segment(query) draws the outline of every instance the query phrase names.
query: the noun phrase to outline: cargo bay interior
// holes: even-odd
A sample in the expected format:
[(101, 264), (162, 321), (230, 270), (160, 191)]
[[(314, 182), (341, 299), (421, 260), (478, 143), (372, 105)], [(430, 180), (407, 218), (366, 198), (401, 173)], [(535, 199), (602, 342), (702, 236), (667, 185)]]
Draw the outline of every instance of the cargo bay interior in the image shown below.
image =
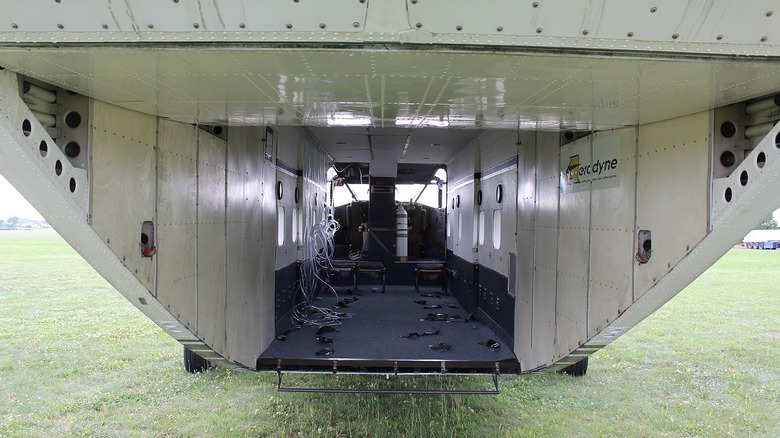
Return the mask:
[[(336, 359), (341, 369), (353, 367), (361, 371), (404, 369), (441, 371), (443, 360), (449, 372), (495, 372), (497, 368), (517, 372), (518, 362), (512, 350), (514, 327), (514, 282), (509, 279), (515, 260), (515, 234), (514, 213), (516, 206), (518, 133), (511, 131), (487, 135), (482, 131), (427, 128), (318, 127), (305, 129), (325, 157), (316, 163), (293, 156), (295, 148), (284, 148), (283, 132), (268, 131), (276, 145), (278, 238), (275, 285), (275, 338), (257, 360), (257, 369), (288, 367), (329, 370)], [(310, 177), (310, 173), (325, 174), (325, 186)], [(490, 147), (479, 147), (486, 140)]]

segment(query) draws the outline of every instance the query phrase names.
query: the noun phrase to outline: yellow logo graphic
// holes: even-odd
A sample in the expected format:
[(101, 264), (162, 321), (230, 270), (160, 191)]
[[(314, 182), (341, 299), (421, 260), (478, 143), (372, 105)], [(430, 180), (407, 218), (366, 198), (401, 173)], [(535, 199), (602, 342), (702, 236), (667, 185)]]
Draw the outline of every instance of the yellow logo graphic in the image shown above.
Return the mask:
[(576, 184), (580, 183), (579, 176), (579, 168), (580, 164), (579, 155), (575, 155), (570, 157), (569, 163), (567, 167), (566, 172), (567, 181), (571, 184)]

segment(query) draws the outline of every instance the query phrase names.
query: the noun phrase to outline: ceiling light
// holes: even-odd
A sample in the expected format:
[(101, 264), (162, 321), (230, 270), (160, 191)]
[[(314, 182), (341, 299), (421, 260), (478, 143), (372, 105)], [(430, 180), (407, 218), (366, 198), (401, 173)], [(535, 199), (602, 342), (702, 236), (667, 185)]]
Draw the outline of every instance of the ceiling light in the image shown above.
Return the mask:
[(328, 126), (369, 126), (371, 123), (371, 119), (369, 116), (357, 115), (347, 112), (338, 112), (327, 118), (327, 122)]

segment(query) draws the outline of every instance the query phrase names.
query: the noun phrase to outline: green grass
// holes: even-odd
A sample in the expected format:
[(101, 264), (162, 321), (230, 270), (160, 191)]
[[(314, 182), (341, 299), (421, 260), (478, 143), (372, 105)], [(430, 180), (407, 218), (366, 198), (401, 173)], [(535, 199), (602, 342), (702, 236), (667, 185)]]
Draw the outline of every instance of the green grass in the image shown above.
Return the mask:
[[(187, 375), (182, 368), (181, 347), (129, 304), (52, 232), (1, 232), (0, 237), (0, 436), (387, 436), (780, 436), (780, 277), (780, 251), (733, 250), (671, 302), (626, 335), (592, 357), (588, 376), (577, 379), (562, 375), (502, 376), (499, 396), (328, 395), (276, 393), (274, 374), (214, 370), (200, 375)], [(357, 388), (423, 387), (487, 389), (486, 378), (389, 379), (363, 376), (293, 376), (285, 383), (312, 386), (337, 384)]]

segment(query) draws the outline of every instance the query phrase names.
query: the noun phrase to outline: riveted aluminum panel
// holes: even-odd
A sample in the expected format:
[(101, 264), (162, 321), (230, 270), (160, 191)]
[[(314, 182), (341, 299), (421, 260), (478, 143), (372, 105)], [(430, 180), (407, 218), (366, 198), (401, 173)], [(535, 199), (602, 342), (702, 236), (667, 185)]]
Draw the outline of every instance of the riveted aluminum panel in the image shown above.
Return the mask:
[[(604, 345), (611, 342), (644, 319), (681, 291), (744, 237), (754, 226), (778, 207), (777, 187), (780, 183), (780, 149), (776, 145), (776, 139), (780, 132), (780, 125), (776, 125), (756, 146), (755, 148), (728, 178), (721, 178), (714, 181), (712, 208), (718, 210), (717, 218), (712, 220), (712, 229), (675, 267), (655, 284), (644, 294), (623, 314), (591, 341), (596, 345)], [(687, 120), (691, 125), (690, 135), (697, 139), (696, 132), (701, 132), (701, 122), (693, 123), (703, 115), (694, 115)], [(732, 197), (730, 202), (726, 203), (719, 189), (732, 188)], [(740, 175), (742, 171), (748, 171), (751, 175), (746, 185), (742, 186)], [(763, 167), (757, 167), (757, 159), (760, 154), (764, 154), (765, 159)], [(683, 131), (682, 122), (676, 129)]]
[[(584, 342), (587, 334), (586, 326), (589, 270), (591, 197), (591, 188), (576, 191), (564, 179), (565, 168), (561, 167), (560, 219), (558, 235), (558, 275), (556, 305), (556, 359), (566, 354)], [(593, 157), (590, 136), (561, 147), (561, 163), (568, 162), (567, 158), (573, 149), (585, 150)], [(583, 185), (591, 183), (583, 181)]]
[(256, 367), (256, 358), (261, 354), (264, 347), (261, 342), (263, 333), (273, 329), (273, 321), (265, 321), (257, 317), (262, 311), (262, 294), (274, 292), (263, 289), (258, 265), (260, 260), (261, 232), (261, 188), (263, 152), (259, 129), (228, 128), (227, 216), (227, 286), (226, 329), (227, 341), (226, 345), (227, 357), (251, 368)]
[(92, 152), (92, 212), (92, 226), (112, 251), (120, 257), (125, 265), (150, 291), (154, 291), (155, 261), (154, 257), (144, 258), (141, 253), (141, 226), (144, 221), (154, 221), (156, 198), (156, 161), (155, 152), (157, 124), (157, 118), (101, 102), (96, 100), (93, 105), (91, 154)]
[(198, 223), (197, 207), (198, 179), (198, 128), (188, 124), (184, 124), (163, 119), (159, 121), (158, 160), (157, 240), (158, 252), (156, 256), (158, 265), (156, 296), (180, 321), (193, 331), (197, 328), (198, 261), (197, 257)]
[(536, 133), (523, 133), (518, 151), (517, 231), (516, 282), (515, 328), (514, 337), (515, 341), (514, 350), (520, 358), (531, 348), (531, 339), (533, 319), (534, 281), (535, 262), (534, 257), (535, 252), (534, 239), (536, 208), (536, 155), (537, 151), (536, 140)]
[(225, 142), (200, 129), (197, 136), (198, 145), (198, 226), (197, 230), (198, 238), (197, 252), (198, 256), (197, 334), (207, 344), (220, 354), (225, 355), (226, 335), (225, 311), (226, 307), (226, 148)]
[(556, 298), (558, 250), (558, 215), (560, 191), (559, 159), (560, 153), (558, 134), (548, 133), (538, 133), (536, 148), (536, 211), (534, 227), (534, 252), (535, 268), (532, 304), (532, 325), (531, 350), (520, 352), (522, 370), (534, 369), (551, 363), (555, 350)]
[[(29, 135), (24, 134), (22, 127), (25, 119), (32, 121), (32, 115), (18, 95), (16, 77), (13, 73), (0, 71), (0, 98), (5, 116), (0, 119), (0, 137), (8, 141), (0, 142), (0, 171), (31, 203), (70, 245), (114, 287), (142, 312), (171, 336), (221, 366), (232, 368), (236, 366), (217, 355), (197, 339), (193, 333), (173, 316), (137, 278), (88, 223), (86, 208), (89, 191), (86, 170), (73, 170), (58, 148), (49, 148), (46, 154), (40, 154), (40, 141), (46, 141), (49, 146), (55, 144), (41, 127), (33, 121)], [(73, 178), (78, 184), (73, 192), (61, 182), (61, 178)], [(58, 177), (53, 168), (58, 159), (62, 164), (62, 172)]]
[[(632, 279), (636, 236), (634, 228), (636, 176), (636, 128), (628, 128), (620, 130), (593, 134), (593, 151), (615, 151), (618, 169), (617, 177), (619, 181), (616, 187), (592, 190), (591, 224), (590, 265), (589, 293), (587, 307), (588, 325), (587, 338), (592, 337), (627, 308), (633, 301), (633, 283)], [(610, 160), (610, 155), (603, 155), (601, 161)]]
[(710, 145), (711, 115), (708, 111), (639, 127), (637, 179), (637, 230), (650, 230), (652, 234), (652, 255), (649, 263), (641, 265), (635, 264), (635, 299), (639, 297), (674, 267), (706, 234), (708, 229)]
[[(277, 206), (276, 193), (276, 170), (271, 159), (266, 159), (264, 154), (262, 165), (261, 203), (262, 207), (261, 216), (261, 234), (259, 258), (259, 269), (261, 277), (261, 300), (260, 312), (256, 317), (262, 321), (264, 329), (261, 334), (261, 346), (266, 347), (274, 340), (275, 302), (275, 274), (277, 243), (276, 239), (277, 223), (276, 211)], [(276, 154), (276, 147), (270, 149)]]

